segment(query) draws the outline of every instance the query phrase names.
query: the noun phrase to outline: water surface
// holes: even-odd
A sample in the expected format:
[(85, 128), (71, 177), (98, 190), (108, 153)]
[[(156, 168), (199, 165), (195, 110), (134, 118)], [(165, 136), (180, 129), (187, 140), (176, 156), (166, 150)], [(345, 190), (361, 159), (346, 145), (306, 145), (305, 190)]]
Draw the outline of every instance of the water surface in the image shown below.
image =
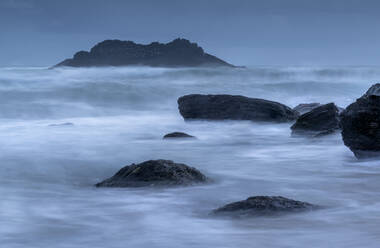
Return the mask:
[[(339, 133), (318, 139), (290, 138), (290, 123), (282, 124), (254, 123), (246, 121), (206, 122), (184, 122), (178, 112), (176, 100), (180, 96), (191, 93), (215, 93), (238, 94), (278, 101), (293, 107), (300, 103), (318, 102), (322, 103), (335, 102), (338, 106), (345, 107), (363, 94), (380, 76), (380, 69), (367, 67), (323, 68), (260, 67), (244, 69), (172, 69), (132, 67), (126, 68), (55, 69), (37, 68), (0, 68), (0, 243), (5, 247), (65, 247), (163, 247), (353, 247), (378, 247), (380, 240), (380, 165), (378, 161), (358, 162), (343, 144)], [(160, 158), (172, 160), (194, 166), (216, 181), (212, 184), (168, 189), (97, 189), (92, 185), (112, 175), (124, 165)], [(227, 203), (257, 195), (279, 195), (324, 206), (323, 210), (279, 217), (238, 220), (209, 218), (209, 211)], [(174, 131), (182, 131), (197, 136), (197, 140), (163, 141), (162, 135)], [(75, 125), (48, 126), (68, 122)]]

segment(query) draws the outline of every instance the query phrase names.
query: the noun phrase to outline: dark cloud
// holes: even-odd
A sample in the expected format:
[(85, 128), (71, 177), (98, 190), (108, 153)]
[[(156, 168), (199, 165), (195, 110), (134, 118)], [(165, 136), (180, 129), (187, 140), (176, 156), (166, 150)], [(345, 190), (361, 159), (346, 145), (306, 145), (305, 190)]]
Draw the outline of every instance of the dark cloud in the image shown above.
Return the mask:
[(88, 49), (97, 42), (109, 38), (127, 39), (145, 43), (156, 40), (165, 42), (178, 37), (184, 37), (197, 42), (208, 51), (235, 64), (255, 64), (290, 65), (317, 64), (355, 65), (378, 64), (380, 37), (378, 30), (380, 22), (380, 2), (369, 0), (249, 0), (183, 0), (142, 0), (136, 1), (106, 0), (3, 0), (0, 5), (0, 28), (2, 32), (0, 39), (0, 65), (50, 65), (70, 56), (77, 50)]

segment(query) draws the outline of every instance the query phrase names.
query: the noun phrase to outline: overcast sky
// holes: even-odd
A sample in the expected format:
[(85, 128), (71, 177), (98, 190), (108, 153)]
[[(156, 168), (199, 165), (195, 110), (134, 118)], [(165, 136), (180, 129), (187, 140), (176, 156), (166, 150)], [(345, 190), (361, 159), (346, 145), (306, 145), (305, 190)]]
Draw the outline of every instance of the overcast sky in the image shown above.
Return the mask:
[(119, 39), (145, 43), (153, 41), (167, 42), (178, 37), (186, 38), (196, 42), (208, 52), (236, 65), (380, 65), (380, 1), (375, 0), (162, 0), (0, 0), (0, 66), (36, 65), (53, 65), (81, 50), (88, 50), (97, 43), (105, 39)]

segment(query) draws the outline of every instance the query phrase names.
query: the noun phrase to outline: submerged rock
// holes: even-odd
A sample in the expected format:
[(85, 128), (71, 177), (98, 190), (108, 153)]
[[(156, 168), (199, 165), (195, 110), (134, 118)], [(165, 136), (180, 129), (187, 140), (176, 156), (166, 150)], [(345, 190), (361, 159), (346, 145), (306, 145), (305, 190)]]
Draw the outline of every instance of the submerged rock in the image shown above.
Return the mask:
[(113, 176), (95, 185), (98, 187), (133, 187), (156, 186), (169, 186), (190, 185), (196, 183), (202, 183), (207, 181), (207, 178), (199, 171), (196, 168), (190, 167), (184, 164), (176, 163), (170, 160), (151, 160), (138, 164), (133, 164), (122, 168)]
[(74, 126), (74, 124), (70, 122), (66, 122), (66, 123), (55, 124), (51, 124), (49, 125), (50, 127), (63, 126)]
[(342, 136), (344, 143), (354, 154), (358, 158), (380, 157), (380, 84), (375, 84), (360, 98), (350, 105), (342, 112), (341, 117)]
[(296, 111), (301, 114), (301, 115), (306, 113), (309, 112), (317, 107), (321, 106), (321, 104), (319, 103), (306, 103), (304, 104), (300, 104), (293, 108), (294, 111)]
[(132, 41), (110, 40), (106, 40), (95, 45), (90, 51), (91, 52), (83, 51), (77, 52), (71, 59), (67, 59), (56, 65), (57, 66), (83, 67), (98, 66), (123, 66), (134, 65), (157, 66), (172, 67), (191, 66), (226, 66), (233, 67), (232, 65), (214, 56), (204, 52), (204, 50), (195, 43), (193, 43), (188, 40), (179, 38), (165, 44), (157, 42), (153, 42), (147, 45), (137, 44)]
[(253, 196), (255, 197), (250, 197), (245, 200), (231, 203), (224, 206), (220, 208), (213, 210), (212, 214), (221, 215), (234, 216), (238, 217), (253, 216), (260, 216), (282, 214), (287, 213), (298, 212), (307, 210), (311, 210), (317, 207), (309, 203), (298, 201), (279, 196)]
[(175, 132), (167, 134), (162, 138), (164, 139), (179, 138), (195, 138), (194, 136), (181, 132)]
[(198, 119), (211, 120), (241, 120), (262, 121), (285, 122), (297, 119), (298, 113), (290, 108), (280, 103), (262, 99), (252, 98), (236, 95), (210, 95), (192, 94), (190, 95), (183, 96), (178, 99), (179, 111), (185, 120), (194, 120)]
[(297, 135), (309, 135), (318, 137), (323, 135), (330, 134), (339, 129), (339, 111), (337, 107), (336, 107), (334, 103), (330, 103), (328, 104), (322, 105), (302, 115), (297, 119), (296, 123), (291, 126), (292, 134)]

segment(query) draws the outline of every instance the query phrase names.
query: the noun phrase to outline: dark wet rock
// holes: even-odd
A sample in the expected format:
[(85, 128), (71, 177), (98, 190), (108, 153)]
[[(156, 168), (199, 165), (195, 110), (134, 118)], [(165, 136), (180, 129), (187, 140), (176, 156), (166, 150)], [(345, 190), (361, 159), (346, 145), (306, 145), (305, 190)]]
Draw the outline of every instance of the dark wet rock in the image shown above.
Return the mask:
[(262, 99), (252, 98), (236, 95), (208, 95), (193, 94), (189, 95), (183, 96), (178, 99), (179, 111), (185, 120), (242, 120), (261, 121), (284, 122), (290, 121), (296, 119), (298, 115), (298, 113), (290, 108), (280, 103)]
[(308, 103), (304, 104), (300, 104), (293, 108), (294, 111), (296, 111), (302, 115), (303, 114), (309, 112), (317, 107), (321, 106), (321, 104), (319, 103)]
[(117, 66), (140, 65), (148, 66), (179, 67), (212, 66), (226, 66), (233, 67), (232, 65), (214, 56), (204, 52), (204, 50), (195, 43), (193, 43), (188, 40), (179, 38), (165, 44), (157, 42), (153, 42), (147, 45), (137, 44), (132, 41), (110, 40), (106, 40), (97, 44), (89, 51), (91, 52), (83, 51), (77, 52), (71, 59), (67, 59), (56, 65), (57, 66), (85, 67), (102, 66)]
[(73, 126), (74, 124), (70, 122), (65, 122), (67, 123), (53, 124), (48, 125), (52, 127), (61, 126)]
[(339, 110), (333, 102), (328, 104), (322, 105), (302, 115), (297, 119), (296, 123), (291, 126), (293, 136), (294, 135), (308, 135), (317, 137), (325, 135), (330, 134), (339, 129)]
[(151, 160), (138, 164), (133, 164), (122, 168), (113, 176), (95, 185), (98, 187), (133, 187), (156, 186), (178, 186), (182, 185), (184, 186), (199, 183), (203, 183), (207, 181), (207, 178), (199, 171), (196, 168), (190, 167), (184, 164), (176, 163), (170, 160)]
[(344, 143), (354, 154), (358, 158), (363, 158), (380, 157), (380, 88), (380, 84), (375, 84), (360, 98), (350, 105), (342, 112), (341, 117), (342, 136)]
[(234, 202), (226, 205), (220, 208), (213, 210), (212, 214), (220, 215), (240, 217), (258, 216), (275, 215), (279, 214), (299, 212), (316, 208), (316, 206), (306, 202), (298, 201), (279, 196), (254, 196), (242, 201)]
[(194, 136), (181, 132), (175, 132), (167, 134), (162, 138), (164, 139), (179, 138), (195, 138)]

